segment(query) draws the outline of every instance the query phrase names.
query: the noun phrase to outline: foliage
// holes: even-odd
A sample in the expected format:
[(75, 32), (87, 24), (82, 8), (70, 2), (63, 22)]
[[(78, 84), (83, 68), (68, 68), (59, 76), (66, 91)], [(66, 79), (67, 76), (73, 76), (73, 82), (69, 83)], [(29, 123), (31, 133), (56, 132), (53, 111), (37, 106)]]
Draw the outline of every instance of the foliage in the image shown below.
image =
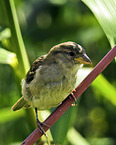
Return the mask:
[[(74, 41), (85, 47), (88, 55), (91, 59), (94, 67), (109, 50), (111, 44), (112, 48), (116, 41), (115, 33), (116, 29), (115, 24), (115, 19), (116, 15), (114, 9), (116, 6), (115, 0), (109, 0), (106, 2), (103, 0), (99, 1), (89, 0), (87, 1), (83, 0), (93, 12), (104, 30), (104, 33), (100, 26), (91, 12), (80, 0), (64, 0), (60, 1), (46, 0), (47, 1), (39, 0), (21, 1), (19, 0), (15, 1), (15, 7), (13, 0), (0, 0), (0, 66), (1, 67), (0, 72), (0, 111), (0, 144), (14, 144), (21, 143), (32, 131), (35, 127), (35, 123), (33, 111), (32, 109), (26, 110), (21, 110), (17, 112), (12, 112), (10, 109), (13, 104), (21, 95), (20, 83), (22, 78), (24, 77), (29, 68), (29, 63), (27, 53), (31, 62), (39, 56), (48, 52), (51, 47), (56, 44), (70, 40)], [(90, 144), (97, 145), (99, 144), (112, 145), (116, 144), (115, 134), (116, 134), (115, 122), (116, 122), (115, 112), (116, 98), (115, 100), (116, 92), (116, 88), (115, 64), (113, 61), (106, 69), (91, 85), (78, 100), (78, 105), (69, 109), (51, 129), (52, 135), (55, 143), (66, 144), (81, 144), (85, 145)], [(79, 82), (92, 70), (90, 69), (86, 68), (79, 71)], [(22, 31), (23, 40), (20, 32), (19, 23)], [(110, 46), (107, 40), (106, 36), (109, 38)], [(19, 18), (17, 20), (16, 10)], [(24, 47), (23, 39), (24, 39), (25, 45)], [(45, 111), (40, 113), (45, 114)], [(75, 136), (74, 140), (71, 139)]]

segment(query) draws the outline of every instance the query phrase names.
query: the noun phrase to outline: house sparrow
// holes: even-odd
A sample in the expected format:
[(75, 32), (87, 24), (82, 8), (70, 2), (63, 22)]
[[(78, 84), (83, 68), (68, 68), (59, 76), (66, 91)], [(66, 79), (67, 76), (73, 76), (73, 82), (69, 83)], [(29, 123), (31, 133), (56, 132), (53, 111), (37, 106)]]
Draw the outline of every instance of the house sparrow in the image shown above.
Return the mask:
[(84, 65), (82, 64), (90, 64), (91, 62), (84, 49), (78, 44), (69, 41), (69, 42), (62, 43), (55, 46), (51, 48), (47, 55), (44, 55), (38, 58), (32, 63), (31, 67), (26, 76), (22, 81), (22, 94), (23, 96), (13, 105), (12, 110), (14, 111), (18, 110), (23, 107), (27, 107), (32, 106), (35, 110), (36, 114), (37, 126), (39, 127), (40, 131), (44, 133), (46, 136), (46, 134), (41, 125), (42, 123), (38, 120), (37, 110), (42, 110), (49, 109), (58, 105), (69, 95), (74, 88), (76, 83), (78, 70)]

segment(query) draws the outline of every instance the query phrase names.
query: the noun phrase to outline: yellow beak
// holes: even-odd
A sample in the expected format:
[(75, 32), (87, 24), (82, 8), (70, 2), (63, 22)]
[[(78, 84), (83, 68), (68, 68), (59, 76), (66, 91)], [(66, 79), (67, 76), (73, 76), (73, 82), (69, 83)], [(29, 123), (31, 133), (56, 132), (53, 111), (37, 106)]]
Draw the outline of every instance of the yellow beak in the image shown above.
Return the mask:
[(80, 57), (74, 59), (78, 62), (76, 63), (88, 64), (92, 64), (92, 63), (89, 57), (85, 54), (84, 54)]

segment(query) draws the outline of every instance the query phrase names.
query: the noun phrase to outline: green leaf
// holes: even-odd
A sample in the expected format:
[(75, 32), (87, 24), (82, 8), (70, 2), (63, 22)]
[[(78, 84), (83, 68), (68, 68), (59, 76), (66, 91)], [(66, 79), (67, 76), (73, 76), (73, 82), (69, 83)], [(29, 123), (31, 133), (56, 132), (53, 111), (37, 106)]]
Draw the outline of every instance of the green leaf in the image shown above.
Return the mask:
[(93, 12), (97, 19), (104, 31), (110, 43), (111, 47), (113, 47), (115, 45), (116, 41), (116, 1), (114, 0), (82, 0), (91, 10)]
[(0, 32), (0, 41), (2, 41), (4, 39), (11, 37), (11, 32), (9, 28), (5, 28), (4, 30)]
[(68, 131), (73, 124), (74, 124), (77, 112), (75, 111), (77, 111), (77, 107), (76, 106), (74, 107), (70, 107), (59, 119), (52, 127), (51, 130), (53, 137), (55, 143), (58, 144), (66, 145), (67, 143), (67, 141), (66, 136)]
[(54, 0), (56, 1), (52, 0), (49, 0), (52, 4), (61, 5), (65, 4), (67, 1), (68, 0)]
[(12, 120), (17, 119), (23, 116), (25, 116), (25, 112), (24, 109), (23, 109), (19, 111), (14, 112), (10, 109), (12, 108), (4, 108), (0, 110), (0, 123), (4, 123)]
[(94, 90), (95, 89), (99, 90), (100, 93), (114, 105), (116, 106), (116, 88), (109, 82), (108, 81), (103, 75), (99, 75), (95, 81), (91, 84)]
[(21, 145), (21, 142), (15, 142), (10, 144), (8, 145)]
[(115, 145), (115, 140), (114, 142), (113, 138), (107, 138), (109, 137), (105, 138), (93, 138), (89, 139), (90, 144), (93, 145)]
[[(20, 84), (21, 80), (25, 75), (29, 68), (30, 67), (28, 58), (24, 44), (19, 24), (15, 7), (14, 0), (0, 0), (0, 24), (3, 26), (5, 26), (11, 30), (11, 36), (8, 40), (9, 44), (8, 42), (7, 48), (11, 51), (14, 52), (13, 57), (12, 56), (9, 52), (9, 54), (5, 51), (2, 50), (1, 53), (1, 55), (3, 58), (4, 61), (2, 61), (2, 57), (1, 59), (1, 62), (7, 63), (11, 65), (13, 67), (13, 71), (15, 75), (17, 84), (19, 90), (20, 96), (21, 94), (21, 89)], [(27, 113), (26, 113), (28, 120), (34, 120), (32, 119), (36, 116), (35, 115), (32, 108), (28, 109)], [(29, 125), (30, 128), (36, 125), (32, 125), (36, 123), (32, 121), (28, 121), (31, 122)], [(34, 127), (33, 128), (32, 130), (36, 128)], [(4, 54), (6, 55), (2, 56), (3, 54)], [(10, 54), (10, 58), (9, 56)], [(17, 55), (14, 55), (15, 54)]]
[(74, 128), (70, 128), (68, 132), (67, 137), (68, 141), (73, 145), (90, 145), (84, 137), (81, 137), (83, 136), (78, 133), (80, 132), (77, 132)]
[(24, 77), (26, 73), (29, 69), (29, 63), (27, 55), (23, 41), (18, 20), (15, 7), (14, 2), (14, 0), (8, 0), (10, 1), (5, 0), (1, 0), (0, 3), (0, 24), (3, 26), (5, 26), (10, 29), (11, 33), (11, 37), (10, 37), (8, 46), (6, 47), (9, 49), (17, 55), (18, 63), (19, 61), (18, 65), (18, 68), (16, 68), (19, 72), (16, 76), (20, 78), (21, 80), (23, 76)]
[(0, 63), (5, 64), (11, 64), (9, 65), (14, 66), (18, 64), (18, 61), (15, 53), (8, 51), (2, 48), (0, 48)]
[[(93, 88), (94, 89), (95, 89), (103, 96), (105, 96), (103, 97), (107, 99), (114, 105), (116, 105), (116, 88), (104, 77), (101, 73), (93, 82), (91, 85)], [(87, 76), (92, 69), (93, 68), (83, 68), (79, 70), (79, 77), (78, 84)]]
[[(42, 122), (50, 115), (50, 111), (46, 110), (42, 111), (39, 111), (39, 115), (38, 115), (40, 120), (42, 120)], [(47, 133), (49, 140), (50, 143), (51, 141), (52, 143), (53, 139), (52, 135), (49, 129), (46, 133)], [(46, 136), (42, 136), (42, 137), (44, 141), (47, 140)]]

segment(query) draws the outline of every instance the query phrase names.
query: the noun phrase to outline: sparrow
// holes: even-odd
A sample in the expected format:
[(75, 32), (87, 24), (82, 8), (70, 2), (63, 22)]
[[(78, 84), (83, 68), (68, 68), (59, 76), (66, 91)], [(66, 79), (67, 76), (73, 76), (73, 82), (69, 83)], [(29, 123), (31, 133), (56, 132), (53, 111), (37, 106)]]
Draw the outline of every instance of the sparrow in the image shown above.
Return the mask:
[(22, 97), (13, 105), (12, 110), (14, 111), (18, 110), (23, 107), (27, 108), (31, 106), (35, 109), (37, 125), (41, 132), (45, 134), (46, 136), (46, 134), (42, 127), (42, 122), (39, 121), (38, 117), (37, 110), (45, 110), (57, 106), (74, 90), (76, 82), (77, 82), (77, 75), (78, 71), (83, 65), (84, 64), (90, 64), (91, 62), (90, 58), (87, 56), (84, 48), (78, 44), (74, 42), (69, 41), (53, 46), (55, 47), (52, 47), (48, 53), (48, 54), (42, 56), (36, 59), (32, 64), (30, 69), (27, 73), (25, 78), (22, 81)]

